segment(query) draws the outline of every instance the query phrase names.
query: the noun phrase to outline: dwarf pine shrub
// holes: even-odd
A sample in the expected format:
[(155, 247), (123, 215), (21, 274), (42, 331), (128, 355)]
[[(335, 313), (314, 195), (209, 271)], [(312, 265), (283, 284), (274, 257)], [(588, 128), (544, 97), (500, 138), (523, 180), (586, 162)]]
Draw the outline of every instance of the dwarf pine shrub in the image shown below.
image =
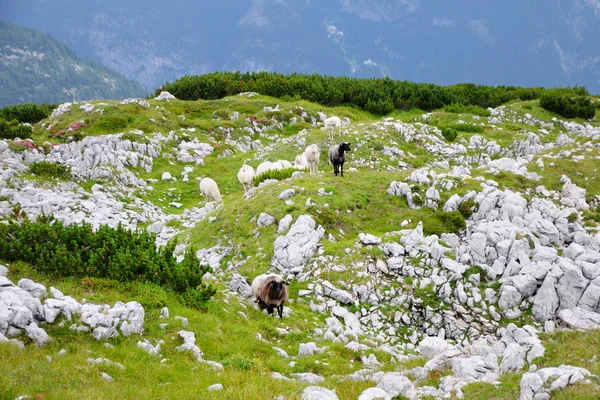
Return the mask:
[(187, 250), (182, 261), (178, 263), (173, 255), (176, 243), (172, 243), (160, 248), (155, 245), (156, 235), (145, 231), (129, 231), (120, 225), (116, 228), (102, 226), (95, 232), (88, 223), (67, 226), (51, 217), (42, 216), (33, 222), (26, 219), (20, 223), (11, 222), (0, 225), (0, 254), (5, 261), (12, 262), (21, 261), (30, 264), (38, 272), (56, 277), (67, 276), (82, 278), (88, 277), (110, 279), (119, 282), (134, 282), (139, 281), (153, 283), (172, 290), (182, 295), (184, 302), (188, 300), (196, 306), (210, 298), (215, 292), (213, 286), (202, 284), (202, 277), (210, 267), (199, 265), (194, 249)]
[(564, 89), (554, 89), (543, 92), (540, 98), (540, 106), (549, 111), (554, 112), (566, 118), (576, 118), (576, 117), (588, 119), (593, 118), (595, 114), (595, 106), (590, 100), (585, 89), (582, 93), (575, 95), (572, 91), (568, 91)]
[(285, 179), (290, 178), (294, 171), (297, 171), (293, 168), (286, 168), (279, 170), (271, 170), (264, 172), (259, 176), (255, 176), (253, 180), (254, 186), (258, 186), (262, 182), (268, 179), (272, 179), (281, 180)]
[(51, 178), (58, 178), (63, 180), (67, 180), (71, 178), (71, 173), (70, 166), (54, 162), (41, 161), (39, 162), (35, 162), (29, 165), (29, 172), (36, 175)]

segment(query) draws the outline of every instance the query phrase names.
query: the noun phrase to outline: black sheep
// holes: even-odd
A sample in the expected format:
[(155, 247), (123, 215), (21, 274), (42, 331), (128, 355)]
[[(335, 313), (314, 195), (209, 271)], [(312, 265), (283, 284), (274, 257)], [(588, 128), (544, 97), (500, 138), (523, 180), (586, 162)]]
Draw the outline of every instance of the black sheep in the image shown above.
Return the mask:
[(329, 148), (329, 161), (333, 164), (334, 168), (334, 173), (336, 177), (339, 171), (342, 177), (344, 176), (343, 170), (343, 166), (346, 158), (345, 151), (351, 151), (350, 144), (344, 142), (338, 145), (334, 145)]

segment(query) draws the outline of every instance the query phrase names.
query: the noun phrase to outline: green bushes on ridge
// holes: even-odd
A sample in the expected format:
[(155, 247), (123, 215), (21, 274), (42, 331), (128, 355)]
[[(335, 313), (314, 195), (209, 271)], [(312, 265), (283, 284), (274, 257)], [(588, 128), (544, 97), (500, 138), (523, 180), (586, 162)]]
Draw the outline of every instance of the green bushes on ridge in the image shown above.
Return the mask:
[(57, 106), (56, 104), (43, 104), (39, 105), (33, 104), (23, 104), (21, 105), (8, 106), (0, 109), (0, 118), (10, 121), (15, 120), (21, 123), (28, 123), (33, 124), (38, 122), (45, 118), (47, 118)]
[(587, 91), (583, 88), (576, 88), (572, 90), (558, 89), (554, 89), (546, 91), (540, 96), (540, 106), (549, 111), (554, 112), (566, 118), (576, 118), (576, 117), (588, 119), (593, 118), (595, 114), (595, 106), (588, 97)]
[(95, 233), (90, 224), (64, 226), (62, 222), (46, 217), (41, 217), (35, 222), (25, 220), (19, 223), (0, 224), (0, 254), (5, 261), (12, 262), (21, 261), (32, 265), (38, 272), (59, 277), (62, 276), (104, 278), (122, 282), (144, 281), (160, 285), (179, 293), (184, 301), (191, 306), (200, 306), (216, 292), (213, 286), (202, 284), (202, 277), (208, 270), (208, 266), (200, 266), (193, 249), (188, 249), (182, 262), (178, 263), (173, 255), (176, 243), (172, 243), (157, 249), (155, 243), (155, 235), (142, 231), (128, 231), (120, 225), (116, 228), (101, 226)]
[(15, 120), (8, 121), (0, 118), (0, 139), (13, 139), (18, 138), (25, 139), (30, 137), (33, 132), (31, 127), (24, 125)]
[[(252, 91), (265, 95), (282, 98), (300, 98), (329, 106), (336, 106), (341, 104), (358, 106), (375, 114), (385, 115), (394, 109), (404, 109), (419, 108), (428, 111), (448, 106), (453, 110), (460, 110), (484, 116), (488, 116), (487, 107), (496, 107), (511, 100), (535, 100), (544, 92), (544, 88), (525, 88), (509, 86), (483, 86), (471, 84), (460, 84), (448, 86), (393, 80), (389, 78), (360, 79), (356, 78), (324, 76), (315, 74), (309, 75), (293, 73), (288, 75), (266, 72), (247, 73), (235, 72), (218, 72), (197, 76), (185, 76), (172, 83), (167, 83), (156, 91), (157, 95), (163, 90), (169, 91), (180, 100), (216, 99), (235, 94)], [(566, 93), (577, 94), (586, 89), (576, 88), (574, 89), (563, 89)]]

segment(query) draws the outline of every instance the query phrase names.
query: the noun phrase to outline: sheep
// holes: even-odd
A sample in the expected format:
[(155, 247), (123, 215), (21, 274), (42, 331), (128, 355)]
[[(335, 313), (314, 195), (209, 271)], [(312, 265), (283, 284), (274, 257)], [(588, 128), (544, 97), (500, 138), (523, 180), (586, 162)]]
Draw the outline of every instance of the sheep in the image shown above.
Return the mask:
[(256, 176), (259, 176), (268, 171), (272, 169), (273, 169), (272, 166), (273, 163), (269, 161), (265, 161), (260, 164), (259, 165), (256, 170)]
[(200, 191), (205, 197), (207, 201), (213, 200), (217, 202), (221, 202), (222, 200), (217, 184), (213, 179), (209, 178), (203, 178), (200, 182), (199, 187), (200, 185)]
[(276, 274), (263, 274), (256, 277), (251, 284), (251, 289), (256, 301), (259, 305), (261, 309), (267, 309), (269, 315), (273, 315), (273, 309), (277, 309), (279, 317), (282, 318), (283, 310), (283, 305), (288, 299), (288, 291), (287, 287), (288, 283), (284, 281), (282, 277)]
[(303, 170), (307, 168), (308, 164), (308, 163), (303, 153), (300, 155), (296, 156), (294, 162), (294, 168), (297, 169)]
[(311, 175), (316, 174), (318, 171), (319, 158), (320, 154), (318, 146), (316, 144), (312, 144), (306, 148), (305, 153), (304, 151), (304, 156), (307, 162), (309, 169)]
[(293, 166), (291, 162), (286, 160), (278, 160), (277, 163), (281, 164), (283, 168), (284, 169), (293, 168)]
[(343, 166), (345, 161), (345, 151), (351, 151), (350, 144), (344, 142), (338, 145), (334, 145), (329, 148), (329, 161), (333, 164), (334, 168), (334, 173), (336, 177), (341, 170), (341, 176), (344, 176), (343, 170)]
[(336, 116), (331, 116), (333, 117), (326, 118), (324, 122), (324, 126), (325, 128), (328, 132), (328, 136), (330, 140), (333, 140), (335, 132), (336, 127), (338, 131), (338, 135), (341, 136), (341, 122), (340, 118)]
[(245, 192), (247, 192), (253, 185), (254, 174), (254, 170), (250, 165), (244, 164), (240, 169), (240, 170), (237, 175), (239, 182), (243, 185), (244, 191)]

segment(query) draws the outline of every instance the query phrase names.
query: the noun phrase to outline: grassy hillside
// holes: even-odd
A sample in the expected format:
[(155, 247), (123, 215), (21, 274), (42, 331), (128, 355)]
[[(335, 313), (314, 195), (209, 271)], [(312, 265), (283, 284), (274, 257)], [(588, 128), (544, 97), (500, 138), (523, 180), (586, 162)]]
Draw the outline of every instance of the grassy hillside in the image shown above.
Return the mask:
[(52, 103), (90, 99), (116, 99), (143, 95), (144, 91), (138, 83), (127, 79), (118, 73), (95, 62), (81, 59), (69, 48), (49, 35), (35, 29), (25, 28), (18, 25), (0, 21), (0, 107), (26, 103)]
[[(91, 101), (92, 111), (81, 102), (59, 116), (35, 123), (32, 138), (39, 152), (50, 152), (54, 146), (88, 137), (123, 133), (123, 138), (139, 143), (160, 145), (162, 154), (154, 159), (151, 173), (128, 165), (127, 169), (152, 187), (120, 187), (113, 179), (76, 180), (69, 192), (83, 191), (91, 198), (93, 184), (115, 187), (125, 210), (139, 210), (138, 201), (154, 205), (172, 217), (166, 225), (178, 231), (178, 242), (205, 249), (220, 245), (230, 249), (214, 273), (218, 291), (204, 311), (186, 307), (167, 289), (143, 282), (117, 282), (106, 279), (74, 279), (40, 275), (32, 266), (17, 262), (9, 266), (9, 279), (16, 283), (23, 276), (56, 288), (80, 301), (108, 303), (137, 300), (146, 308), (145, 337), (154, 344), (164, 339), (160, 356), (152, 357), (135, 346), (140, 337), (110, 339), (111, 347), (95, 341), (89, 333), (74, 332), (66, 325), (43, 326), (54, 340), (40, 350), (29, 343), (24, 350), (0, 342), (0, 397), (10, 399), (23, 395), (41, 398), (84, 399), (139, 398), (271, 399), (281, 396), (298, 400), (305, 383), (275, 380), (270, 374), (315, 373), (326, 379), (319, 385), (335, 389), (339, 399), (356, 399), (363, 390), (375, 385), (370, 381), (348, 381), (344, 377), (363, 368), (361, 356), (376, 355), (383, 371), (398, 371), (424, 365), (425, 360), (408, 347), (404, 359), (376, 349), (353, 352), (340, 343), (317, 339), (317, 345), (329, 347), (321, 354), (296, 358), (300, 344), (314, 341), (329, 315), (310, 310), (314, 295), (300, 296), (300, 290), (311, 290), (312, 281), (294, 281), (289, 285), (291, 317), (282, 319), (266, 316), (226, 287), (233, 272), (251, 279), (269, 269), (278, 226), (256, 227), (256, 216), (265, 211), (279, 221), (288, 213), (294, 218), (309, 213), (327, 232), (315, 260), (314, 279), (327, 280), (341, 288), (372, 281), (366, 266), (383, 257), (379, 248), (356, 244), (361, 232), (396, 241), (400, 229), (413, 228), (422, 220), (425, 235), (459, 232), (455, 218), (440, 210), (409, 208), (405, 199), (385, 193), (392, 181), (401, 181), (424, 165), (441, 175), (456, 162), (436, 152), (429, 142), (409, 141), (393, 126), (394, 121), (407, 123), (449, 145), (440, 132), (449, 127), (458, 131), (453, 144), (466, 147), (475, 134), (508, 150), (537, 131), (542, 143), (554, 143), (564, 129), (557, 125), (551, 128), (532, 121), (550, 122), (555, 115), (541, 108), (537, 100), (513, 102), (505, 106), (503, 119), (492, 123), (476, 109), (461, 113), (440, 109), (424, 115), (423, 110), (393, 111), (386, 120), (350, 106), (330, 108), (303, 100), (289, 101), (266, 96), (233, 96), (213, 101), (148, 100), (148, 106), (111, 100)], [(473, 163), (470, 179), (449, 178), (451, 189), (442, 191), (440, 205), (453, 195), (481, 190), (482, 181), (495, 180), (501, 186), (531, 196), (539, 185), (560, 192), (562, 175), (568, 173), (574, 183), (587, 190), (587, 197), (600, 196), (600, 176), (597, 172), (600, 150), (598, 138), (575, 137), (573, 142), (559, 148), (549, 147), (533, 156), (526, 168), (541, 175), (539, 182), (507, 171), (494, 172)], [(256, 169), (261, 161), (291, 160), (314, 142), (321, 150), (318, 176), (306, 174), (259, 188), (251, 198), (246, 200), (236, 174), (245, 160)], [(600, 332), (560, 331), (542, 336), (547, 354), (534, 361), (538, 368), (571, 363), (600, 375), (600, 360), (592, 355), (600, 346)], [(327, 161), (328, 135), (310, 120), (319, 121), (319, 111), (352, 121), (344, 129), (343, 140), (351, 143), (345, 178), (336, 177)], [(467, 399), (513, 399), (519, 396), (520, 374), (505, 374), (498, 388), (481, 382), (463, 387)], [(198, 188), (198, 178), (209, 176), (217, 181), (224, 202), (206, 218), (189, 227), (184, 212), (205, 205)], [(224, 371), (214, 371), (206, 364), (199, 364), (190, 353), (175, 351), (182, 342), (177, 333), (181, 329), (193, 331), (205, 359), (222, 363)], [(197, 164), (178, 161), (179, 144), (195, 140), (212, 145), (214, 151)], [(553, 392), (553, 398), (599, 399), (600, 395), (597, 380)], [(53, 188), (58, 181), (22, 170), (15, 177), (36, 187)], [(430, 295), (424, 287), (414, 287), (408, 277), (392, 285), (424, 299)], [(125, 370), (86, 363), (87, 358), (105, 357), (125, 365)], [(582, 217), (589, 229), (596, 229), (600, 210), (594, 208)], [(289, 205), (276, 197), (288, 187), (297, 190)], [(431, 376), (416, 385), (440, 386), (440, 376)], [(379, 310), (392, 317), (399, 307), (381, 303)], [(206, 388), (215, 383), (223, 384), (224, 390), (209, 393)], [(9, 142), (11, 151), (25, 151), (23, 143)], [(158, 318), (162, 306), (170, 308), (170, 319)], [(349, 307), (352, 312), (372, 306), (365, 303)], [(99, 372), (107, 372), (115, 382), (105, 382)], [(291, 358), (282, 358), (273, 347), (283, 349)], [(188, 318), (189, 326), (173, 318), (177, 315)], [(387, 151), (392, 147), (405, 153), (400, 157)], [(477, 157), (480, 150), (469, 149), (467, 155)], [(161, 180), (166, 171), (177, 180)], [(516, 323), (532, 322), (526, 314)], [(243, 129), (262, 126), (262, 133)], [(413, 187), (424, 196), (427, 187)], [(149, 226), (152, 221), (139, 223), (140, 229)], [(592, 124), (598, 127), (599, 110)], [(319, 196), (320, 188), (331, 195)], [(9, 204), (19, 214), (15, 201)], [(360, 339), (375, 342), (375, 336)], [(278, 111), (264, 110), (279, 105)]]

